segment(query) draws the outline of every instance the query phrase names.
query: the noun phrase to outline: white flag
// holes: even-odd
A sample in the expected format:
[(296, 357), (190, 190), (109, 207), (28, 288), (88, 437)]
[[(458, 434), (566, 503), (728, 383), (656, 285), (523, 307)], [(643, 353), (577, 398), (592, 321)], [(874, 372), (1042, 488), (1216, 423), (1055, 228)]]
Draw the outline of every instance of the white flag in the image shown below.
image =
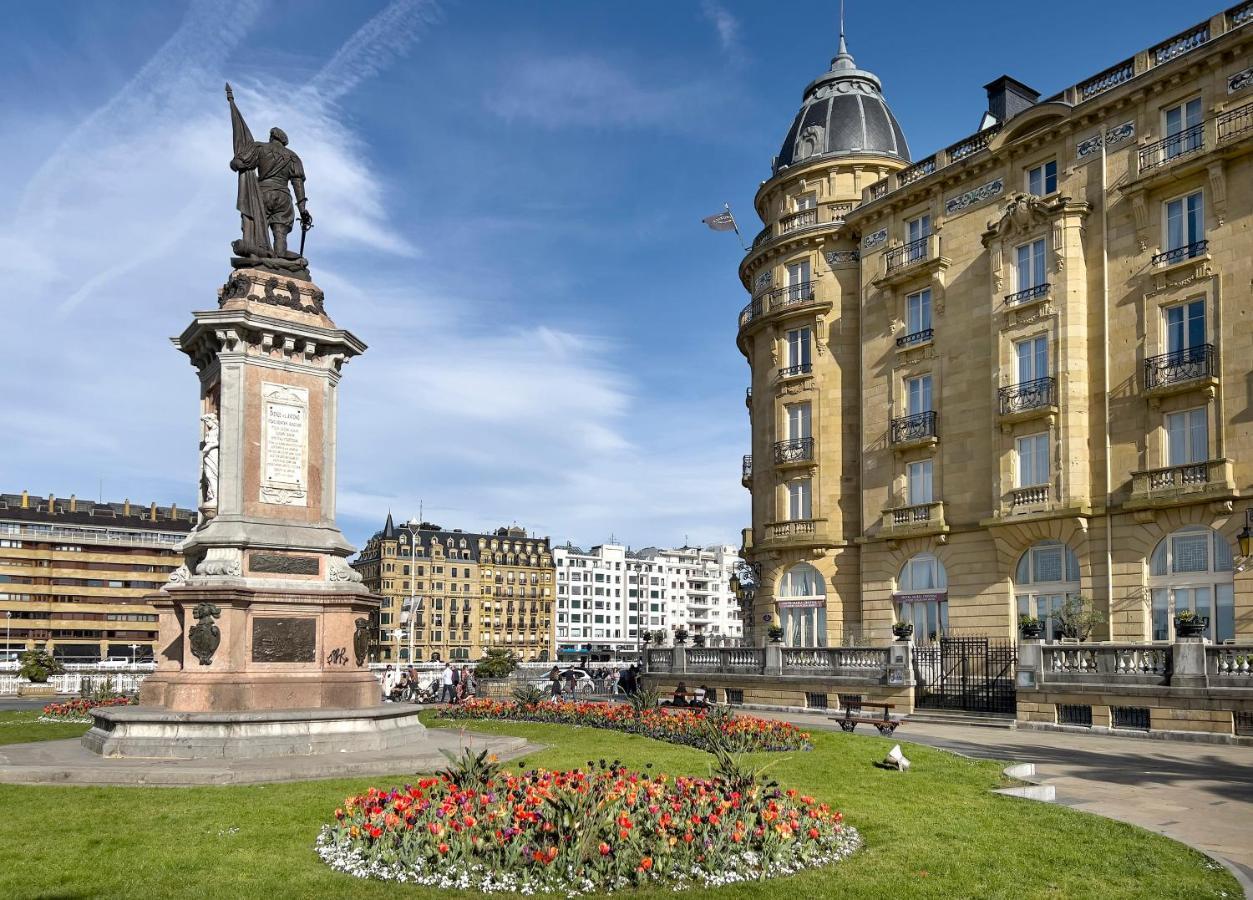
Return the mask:
[(729, 209), (720, 213), (703, 218), (702, 222), (706, 224), (711, 230), (723, 232), (724, 231), (738, 231), (734, 218)]

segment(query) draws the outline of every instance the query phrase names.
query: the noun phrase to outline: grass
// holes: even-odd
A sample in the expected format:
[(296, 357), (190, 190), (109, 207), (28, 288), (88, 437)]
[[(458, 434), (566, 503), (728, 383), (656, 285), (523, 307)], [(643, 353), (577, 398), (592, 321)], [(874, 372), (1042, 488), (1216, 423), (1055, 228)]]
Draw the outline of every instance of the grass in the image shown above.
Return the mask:
[[(720, 898), (777, 897), (1055, 897), (1238, 897), (1236, 880), (1202, 854), (1144, 830), (1066, 809), (990, 794), (1004, 781), (995, 762), (969, 760), (913, 744), (906, 748), (914, 767), (906, 775), (873, 768), (894, 741), (875, 737), (818, 732), (812, 753), (756, 754), (758, 760), (780, 759), (768, 772), (781, 783), (831, 800), (864, 835), (867, 847), (843, 864), (787, 879), (704, 892)], [(466, 894), (363, 881), (330, 872), (310, 849), (319, 828), (343, 798), (370, 785), (387, 786), (404, 782), (400, 776), (244, 787), (150, 788), (0, 787), (0, 897), (185, 897), (440, 897)], [(525, 767), (570, 768), (602, 757), (673, 773), (707, 774), (711, 756), (698, 750), (607, 731), (535, 724), (484, 722), (474, 730), (521, 736), (550, 747), (523, 760)], [(661, 898), (669, 893), (651, 892), (623, 896)]]
[(86, 724), (76, 723), (42, 723), (37, 720), (42, 711), (36, 710), (13, 712), (0, 712), (0, 745), (64, 739), (78, 737), (85, 733), (90, 726)]

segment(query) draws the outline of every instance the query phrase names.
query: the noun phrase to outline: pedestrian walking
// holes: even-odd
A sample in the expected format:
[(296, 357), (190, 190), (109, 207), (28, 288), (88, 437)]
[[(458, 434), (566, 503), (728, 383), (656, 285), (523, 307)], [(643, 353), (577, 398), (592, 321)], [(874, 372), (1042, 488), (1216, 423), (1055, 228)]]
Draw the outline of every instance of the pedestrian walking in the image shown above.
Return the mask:
[(440, 702), (452, 704), (455, 700), (454, 689), (454, 673), (449, 663), (445, 661), (441, 675), (441, 679)]

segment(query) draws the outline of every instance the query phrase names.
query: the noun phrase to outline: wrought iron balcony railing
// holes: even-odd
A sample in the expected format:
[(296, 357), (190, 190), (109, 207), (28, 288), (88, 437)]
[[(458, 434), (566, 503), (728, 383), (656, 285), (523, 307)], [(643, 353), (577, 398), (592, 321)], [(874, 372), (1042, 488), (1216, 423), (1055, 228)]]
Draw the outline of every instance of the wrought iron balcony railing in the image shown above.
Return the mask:
[(1006, 304), (1011, 306), (1026, 303), (1040, 298), (1047, 295), (1052, 285), (1048, 282), (1033, 286), (1005, 296), (1004, 301)]
[(1056, 380), (1052, 377), (1045, 377), (1000, 388), (999, 393), (1000, 415), (1013, 415), (1038, 409), (1043, 409), (1056, 405)]
[(897, 173), (898, 181), (898, 186), (904, 186), (936, 172), (936, 157), (934, 154)]
[(924, 343), (933, 339), (933, 328), (927, 328), (900, 336), (895, 341), (897, 347), (902, 348)]
[(741, 310), (739, 317), (739, 327), (742, 328), (755, 319), (759, 318), (763, 315), (764, 309), (764, 305), (761, 298), (755, 298)]
[(928, 235), (888, 251), (886, 255), (886, 268), (888, 272), (892, 272), (907, 265), (927, 259), (929, 252), (929, 243), (930, 235)]
[(1145, 386), (1148, 390), (1185, 382), (1214, 376), (1214, 348), (1212, 344), (1204, 344), (1177, 351), (1151, 357), (1145, 360)]
[(789, 377), (811, 373), (812, 369), (812, 364), (807, 362), (785, 367), (779, 368), (779, 377)]
[(1208, 252), (1208, 240), (1204, 239), (1180, 247), (1169, 249), (1154, 255), (1151, 261), (1153, 265), (1167, 265), (1184, 260), (1201, 256)]
[(891, 440), (893, 444), (901, 444), (936, 437), (937, 412), (933, 411), (927, 411), (916, 414), (891, 419)]
[(1253, 103), (1249, 103), (1232, 110), (1228, 111), (1217, 117), (1216, 124), (1216, 131), (1217, 139), (1220, 143), (1237, 137), (1253, 128)]
[(782, 464), (813, 460), (814, 439), (810, 437), (779, 441), (774, 444), (774, 459), (777, 464)]
[(1170, 135), (1160, 140), (1139, 149), (1139, 170), (1145, 172), (1179, 158), (1204, 150), (1205, 146), (1204, 122)]
[(768, 300), (770, 311), (784, 307), (812, 302), (815, 298), (815, 292), (816, 282), (811, 280), (788, 285), (774, 289), (761, 296)]

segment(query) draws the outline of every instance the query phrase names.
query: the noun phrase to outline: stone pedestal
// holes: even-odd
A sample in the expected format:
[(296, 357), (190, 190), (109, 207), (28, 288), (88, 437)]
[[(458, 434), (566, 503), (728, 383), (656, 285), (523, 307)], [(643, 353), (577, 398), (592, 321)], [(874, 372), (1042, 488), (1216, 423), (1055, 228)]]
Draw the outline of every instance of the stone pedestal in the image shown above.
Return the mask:
[[(158, 611), (160, 631), (156, 672), (143, 681), (139, 706), (119, 715), (102, 709), (84, 745), (109, 755), (270, 754), (266, 747), (285, 747), (287, 753), (315, 753), (327, 749), (381, 749), (368, 734), (422, 730), (413, 713), (397, 726), (395, 710), (381, 707), (379, 684), (365, 666), (379, 605), (346, 561), (353, 549), (334, 523), (337, 390), (343, 364), (366, 348), (355, 336), (337, 327), (324, 310), (322, 292), (311, 282), (245, 268), (236, 270), (220, 292), (218, 308), (194, 313), (192, 323), (173, 343), (192, 360), (200, 379), (200, 522), (180, 547), (185, 561), (159, 593), (146, 598)], [(158, 753), (166, 739), (178, 746)]]

